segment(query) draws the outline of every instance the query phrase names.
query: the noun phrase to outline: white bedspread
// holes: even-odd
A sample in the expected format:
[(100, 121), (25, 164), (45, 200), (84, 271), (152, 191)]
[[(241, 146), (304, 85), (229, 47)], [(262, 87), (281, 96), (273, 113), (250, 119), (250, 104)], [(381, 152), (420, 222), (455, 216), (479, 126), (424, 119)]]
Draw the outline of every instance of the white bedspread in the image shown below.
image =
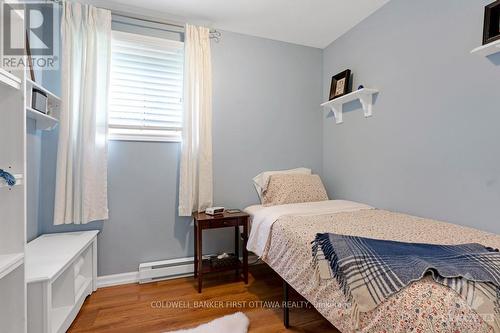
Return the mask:
[(248, 206), (244, 211), (250, 215), (252, 223), (249, 239), (246, 248), (261, 257), (270, 238), (272, 226), (280, 217), (292, 215), (296, 216), (319, 215), (356, 211), (364, 209), (373, 209), (373, 207), (363, 204), (350, 201), (340, 200), (330, 200), (324, 201), (304, 203), (290, 204), (265, 207), (261, 205)]

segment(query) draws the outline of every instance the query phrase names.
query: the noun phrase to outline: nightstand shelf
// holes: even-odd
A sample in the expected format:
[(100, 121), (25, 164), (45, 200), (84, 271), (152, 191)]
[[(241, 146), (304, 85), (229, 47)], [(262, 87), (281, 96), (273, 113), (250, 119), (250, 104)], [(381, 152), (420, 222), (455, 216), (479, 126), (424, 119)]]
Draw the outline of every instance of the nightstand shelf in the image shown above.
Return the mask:
[(236, 262), (234, 264), (222, 267), (213, 267), (209, 259), (204, 259), (202, 262), (202, 273), (222, 272), (235, 270), (243, 268), (243, 264), (240, 259)]
[[(194, 225), (194, 276), (198, 281), (198, 292), (201, 293), (203, 276), (208, 273), (223, 272), (235, 270), (239, 278), (242, 278), (246, 285), (248, 282), (248, 252), (246, 248), (248, 237), (248, 221), (249, 215), (242, 212), (230, 214), (226, 213), (219, 215), (211, 216), (204, 213), (193, 213)], [(238, 260), (226, 266), (220, 267), (214, 267), (208, 259), (203, 259), (202, 247), (203, 237), (203, 230), (208, 229), (223, 228), (234, 227), (234, 253)], [(243, 249), (242, 260), (239, 260), (240, 240), (242, 240)], [(243, 227), (243, 232), (240, 234), (240, 227)]]

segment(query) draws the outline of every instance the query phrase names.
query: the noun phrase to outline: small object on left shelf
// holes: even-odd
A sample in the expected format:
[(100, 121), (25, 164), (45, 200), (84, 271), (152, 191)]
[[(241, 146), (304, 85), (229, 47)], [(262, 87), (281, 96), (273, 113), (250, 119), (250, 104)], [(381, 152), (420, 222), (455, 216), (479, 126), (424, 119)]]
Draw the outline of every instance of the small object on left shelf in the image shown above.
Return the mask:
[(32, 108), (37, 111), (42, 112), (40, 113), (47, 114), (48, 112), (47, 108), (48, 102), (48, 98), (46, 93), (36, 88), (32, 88)]
[(16, 183), (16, 179), (12, 174), (8, 172), (3, 170), (4, 169), (0, 169), (0, 178), (3, 178), (7, 184), (7, 185), (11, 187), (15, 185)]

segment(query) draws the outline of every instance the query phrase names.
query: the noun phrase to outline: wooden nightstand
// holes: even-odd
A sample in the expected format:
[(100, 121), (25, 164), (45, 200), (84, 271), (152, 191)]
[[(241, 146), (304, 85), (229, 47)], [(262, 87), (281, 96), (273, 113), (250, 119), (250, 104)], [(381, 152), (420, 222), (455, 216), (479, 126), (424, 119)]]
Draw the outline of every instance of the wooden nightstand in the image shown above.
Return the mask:
[[(245, 284), (248, 284), (248, 252), (246, 248), (248, 237), (248, 221), (249, 215), (242, 212), (230, 214), (228, 213), (213, 216), (202, 213), (193, 213), (194, 225), (194, 275), (198, 280), (198, 292), (201, 293), (202, 287), (202, 278), (205, 273), (235, 270), (238, 276), (243, 278)], [(202, 260), (202, 237), (204, 229), (224, 228), (233, 226), (235, 241), (235, 255), (238, 259), (234, 264), (222, 267), (213, 267), (209, 260)], [(240, 236), (243, 240), (243, 261), (239, 260), (239, 254)], [(243, 233), (240, 235), (240, 226), (243, 226)], [(239, 275), (241, 269), (244, 276)]]

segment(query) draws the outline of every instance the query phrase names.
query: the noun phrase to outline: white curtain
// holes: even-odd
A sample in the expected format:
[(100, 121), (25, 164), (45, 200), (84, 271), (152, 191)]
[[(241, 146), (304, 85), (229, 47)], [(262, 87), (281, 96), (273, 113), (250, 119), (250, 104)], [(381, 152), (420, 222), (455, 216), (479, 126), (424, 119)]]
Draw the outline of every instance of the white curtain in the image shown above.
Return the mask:
[(212, 149), (212, 78), (209, 28), (192, 26), (188, 24), (185, 30), (185, 57), (184, 80), (184, 105), (181, 160), (180, 167), (179, 202), (179, 216), (189, 216), (195, 211), (202, 211), (211, 206), (213, 202)]
[(56, 179), (56, 191), (54, 215), (54, 224), (81, 224), (108, 218), (107, 191), (107, 111), (111, 46), (111, 15), (110, 11), (68, 1), (63, 3), (63, 15), (61, 24), (62, 44), (62, 87)]

